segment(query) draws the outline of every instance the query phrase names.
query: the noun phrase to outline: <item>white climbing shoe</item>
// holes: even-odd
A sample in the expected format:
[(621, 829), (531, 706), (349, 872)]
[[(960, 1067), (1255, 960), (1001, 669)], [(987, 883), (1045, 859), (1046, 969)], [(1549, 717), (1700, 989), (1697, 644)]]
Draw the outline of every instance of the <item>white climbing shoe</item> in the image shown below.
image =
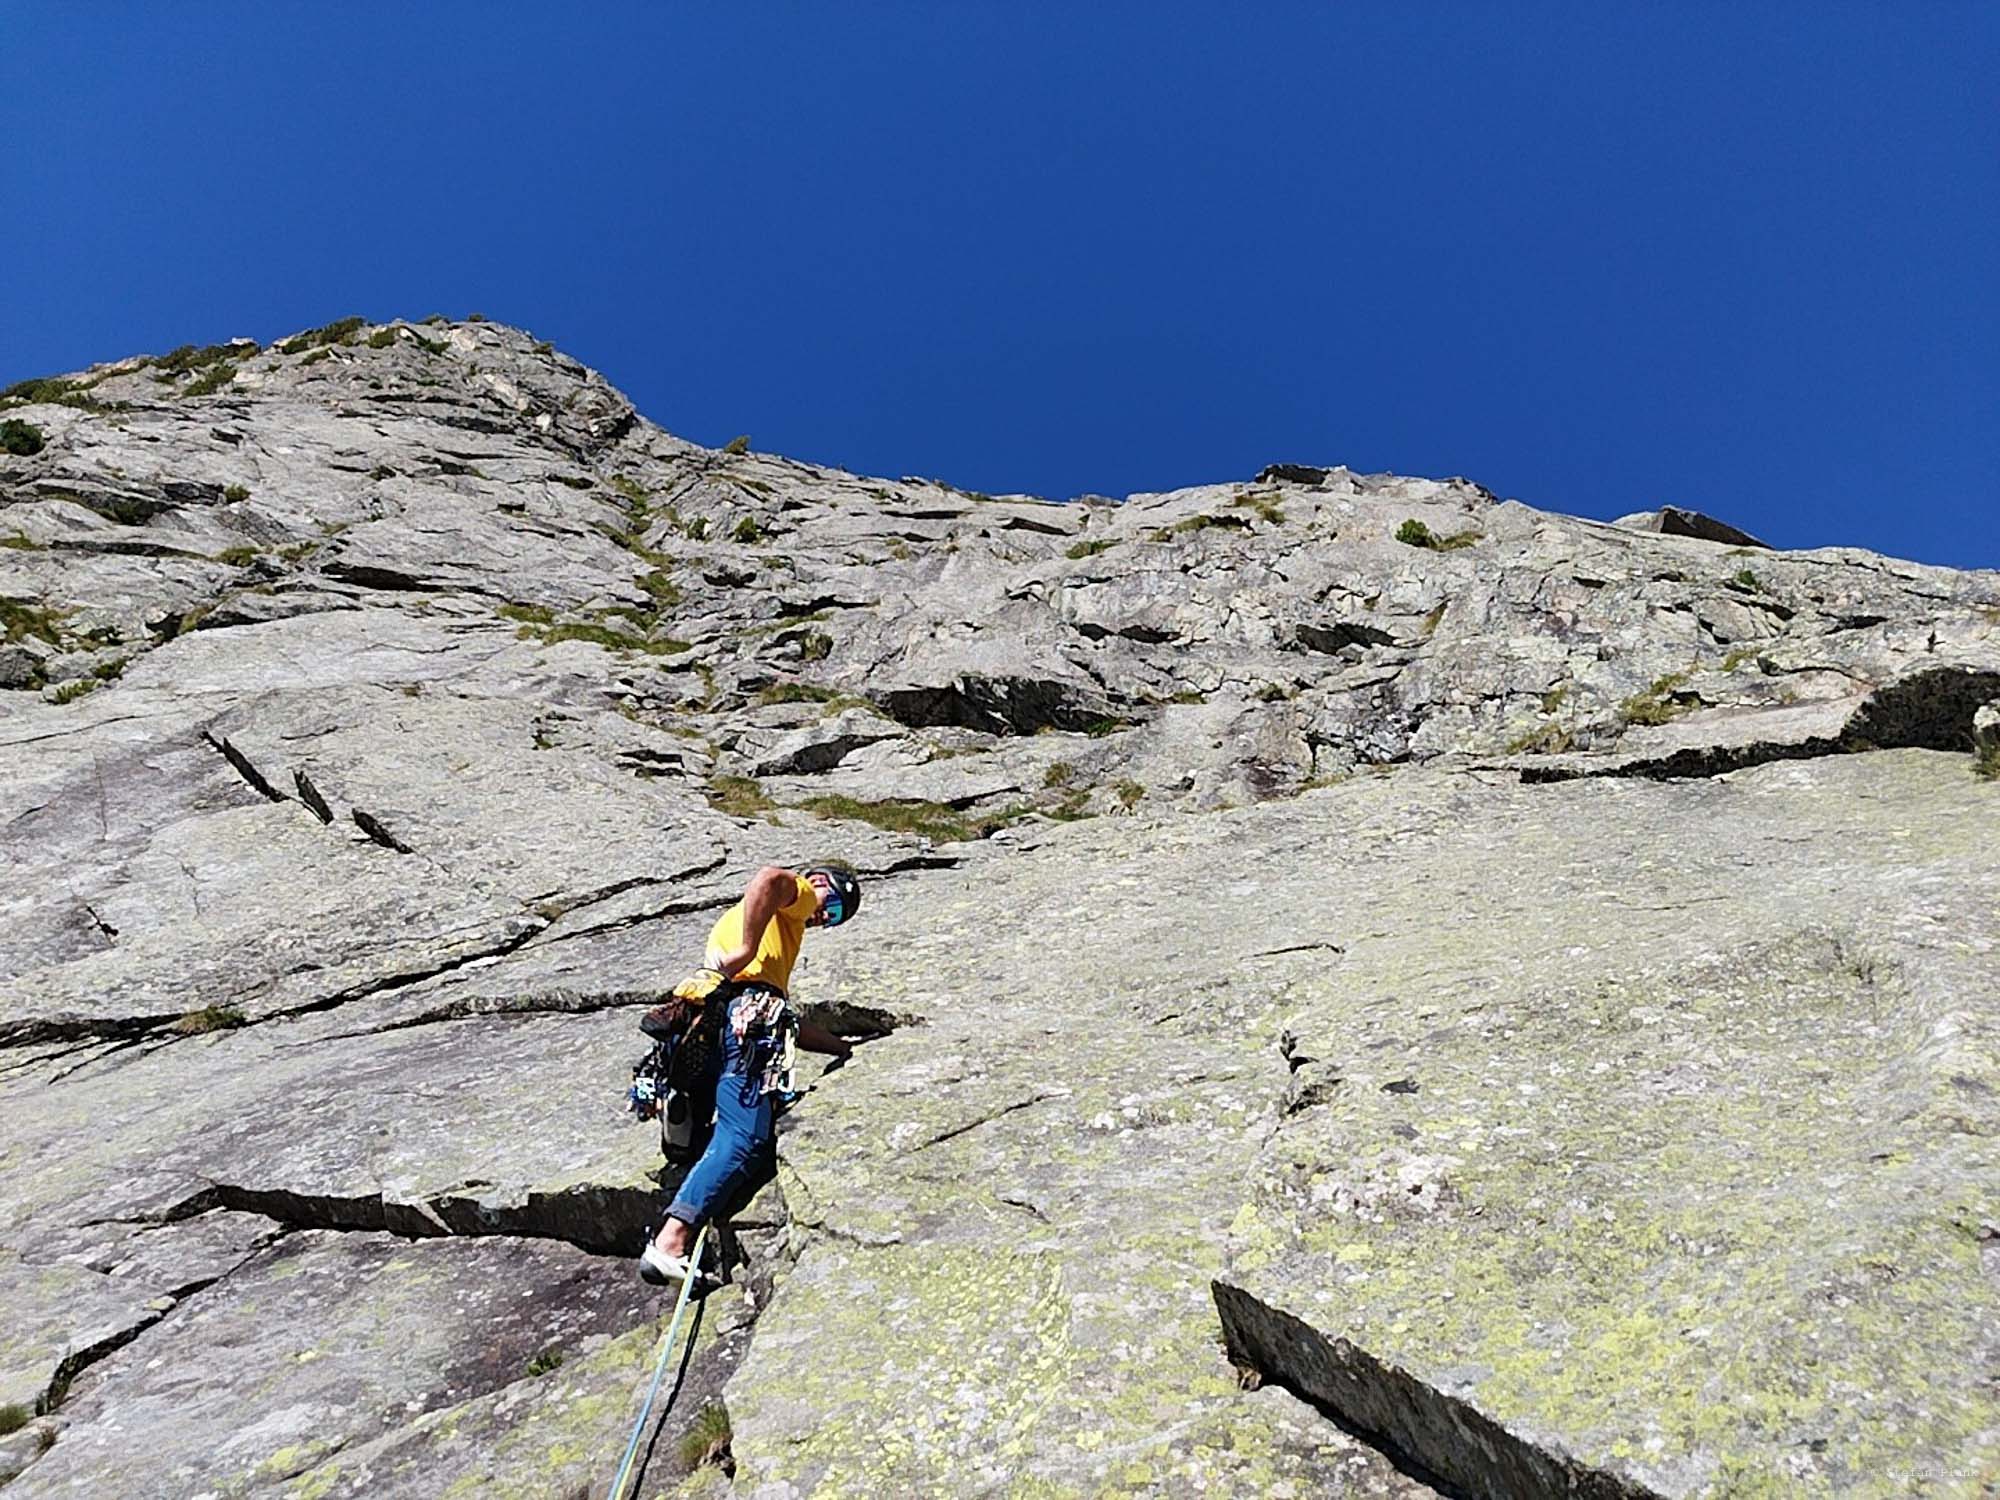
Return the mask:
[(700, 1273), (694, 1270), (685, 1256), (668, 1255), (649, 1240), (639, 1259), (639, 1278), (650, 1285), (665, 1286), (676, 1283), (693, 1275), (699, 1280)]

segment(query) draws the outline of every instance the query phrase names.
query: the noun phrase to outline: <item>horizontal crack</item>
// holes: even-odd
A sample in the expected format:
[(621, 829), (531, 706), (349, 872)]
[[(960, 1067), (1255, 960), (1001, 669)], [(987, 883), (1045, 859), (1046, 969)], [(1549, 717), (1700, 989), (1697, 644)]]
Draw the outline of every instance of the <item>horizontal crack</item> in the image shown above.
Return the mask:
[(1316, 941), (1291, 945), (1262, 951), (1247, 955), (1249, 957), (1270, 957), (1303, 952), (1324, 951), (1339, 954), (1344, 953), (1344, 948), (1332, 942)]
[(616, 1008), (659, 1005), (668, 997), (668, 991), (643, 989), (585, 992), (561, 989), (520, 996), (475, 995), (454, 999), (413, 1016), (347, 1032), (338, 1032), (287, 1045), (313, 1047), (325, 1041), (357, 1038), (428, 1025), (485, 1017), (551, 1014), (589, 1014)]
[(152, 1223), (174, 1223), (220, 1208), (260, 1215), (288, 1228), (387, 1233), (410, 1239), (452, 1237), (505, 1237), (559, 1240), (594, 1255), (632, 1254), (657, 1216), (658, 1194), (656, 1188), (582, 1185), (547, 1193), (532, 1191), (518, 1204), (495, 1206), (447, 1190), (412, 1202), (391, 1201), (379, 1193), (362, 1195), (316, 1194), (216, 1182), (166, 1209)]
[(1631, 761), (1602, 768), (1579, 766), (1523, 767), (1520, 774), (1522, 784), (1543, 784), (1582, 779), (1640, 778), (1660, 780), (1706, 778), (1781, 760), (1820, 758), (1853, 752), (1861, 747), (1847, 743), (1841, 738), (1815, 738), (1793, 743), (1766, 742), (1737, 746), (1694, 746), (1665, 756)]

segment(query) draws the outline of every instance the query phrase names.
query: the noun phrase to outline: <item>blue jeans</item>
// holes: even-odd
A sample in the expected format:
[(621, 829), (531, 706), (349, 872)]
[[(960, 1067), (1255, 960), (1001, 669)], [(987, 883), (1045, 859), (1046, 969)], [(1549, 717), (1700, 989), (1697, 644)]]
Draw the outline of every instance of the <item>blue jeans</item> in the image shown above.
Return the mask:
[(740, 1043), (726, 1017), (711, 1059), (714, 1079), (715, 1118), (713, 1132), (705, 1150), (678, 1187), (666, 1213), (692, 1227), (698, 1227), (721, 1209), (727, 1211), (738, 1197), (769, 1179), (775, 1170), (775, 1124), (774, 1097), (762, 1091), (761, 1068), (757, 1067), (760, 1033), (753, 1029)]

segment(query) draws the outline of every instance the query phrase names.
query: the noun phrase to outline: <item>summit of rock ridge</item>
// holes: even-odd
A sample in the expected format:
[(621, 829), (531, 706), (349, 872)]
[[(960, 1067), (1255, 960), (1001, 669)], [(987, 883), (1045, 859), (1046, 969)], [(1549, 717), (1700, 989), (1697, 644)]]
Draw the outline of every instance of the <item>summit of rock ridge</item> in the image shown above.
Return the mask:
[(344, 321), (260, 348), (246, 341), (105, 365), (0, 391), (0, 416), (34, 435), (0, 453), (0, 1095), (0, 1401), (38, 1414), (0, 1455), (11, 1496), (121, 1487), (157, 1495), (601, 1494), (668, 1310), (633, 1282), (628, 1259), (657, 1203), (658, 1145), (619, 1111), (641, 1011), (697, 957), (703, 932), (756, 866), (843, 854), (872, 885), (863, 921), (807, 945), (799, 997), (868, 1042), (786, 1122), (778, 1180), (741, 1219), (669, 1432), (727, 1406), (734, 1477), (657, 1446), (644, 1494), (1502, 1494), (1971, 1493), (2000, 1479), (2000, 1205), (1994, 1201), (2000, 789), (1971, 774), (1975, 715), (2000, 696), (2000, 574), (1919, 566), (1844, 547), (1782, 552), (1682, 505), (1608, 524), (1539, 511), (1470, 484), (1277, 463), (1247, 482), (1059, 504), (689, 443), (654, 426), (598, 374), (503, 324)]

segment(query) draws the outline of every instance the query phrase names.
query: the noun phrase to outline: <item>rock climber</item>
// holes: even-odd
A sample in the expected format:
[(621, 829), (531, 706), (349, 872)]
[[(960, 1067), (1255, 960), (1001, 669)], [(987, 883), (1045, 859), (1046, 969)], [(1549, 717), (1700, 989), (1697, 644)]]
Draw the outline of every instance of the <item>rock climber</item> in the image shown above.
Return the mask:
[[(776, 1115), (789, 1088), (789, 1043), (845, 1061), (852, 1044), (820, 1026), (800, 1021), (789, 1004), (788, 985), (807, 927), (835, 927), (851, 919), (859, 908), (862, 889), (853, 871), (824, 864), (798, 872), (767, 865), (750, 878), (743, 897), (716, 922), (707, 939), (702, 1006), (720, 1007), (719, 1023), (695, 1029), (705, 1081), (714, 1085), (714, 1122), (709, 1142), (675, 1191), (663, 1224), (640, 1256), (639, 1275), (650, 1284), (665, 1285), (699, 1271), (688, 1260), (697, 1231), (773, 1161)], [(657, 1035), (669, 1007), (650, 1012), (641, 1029)]]

